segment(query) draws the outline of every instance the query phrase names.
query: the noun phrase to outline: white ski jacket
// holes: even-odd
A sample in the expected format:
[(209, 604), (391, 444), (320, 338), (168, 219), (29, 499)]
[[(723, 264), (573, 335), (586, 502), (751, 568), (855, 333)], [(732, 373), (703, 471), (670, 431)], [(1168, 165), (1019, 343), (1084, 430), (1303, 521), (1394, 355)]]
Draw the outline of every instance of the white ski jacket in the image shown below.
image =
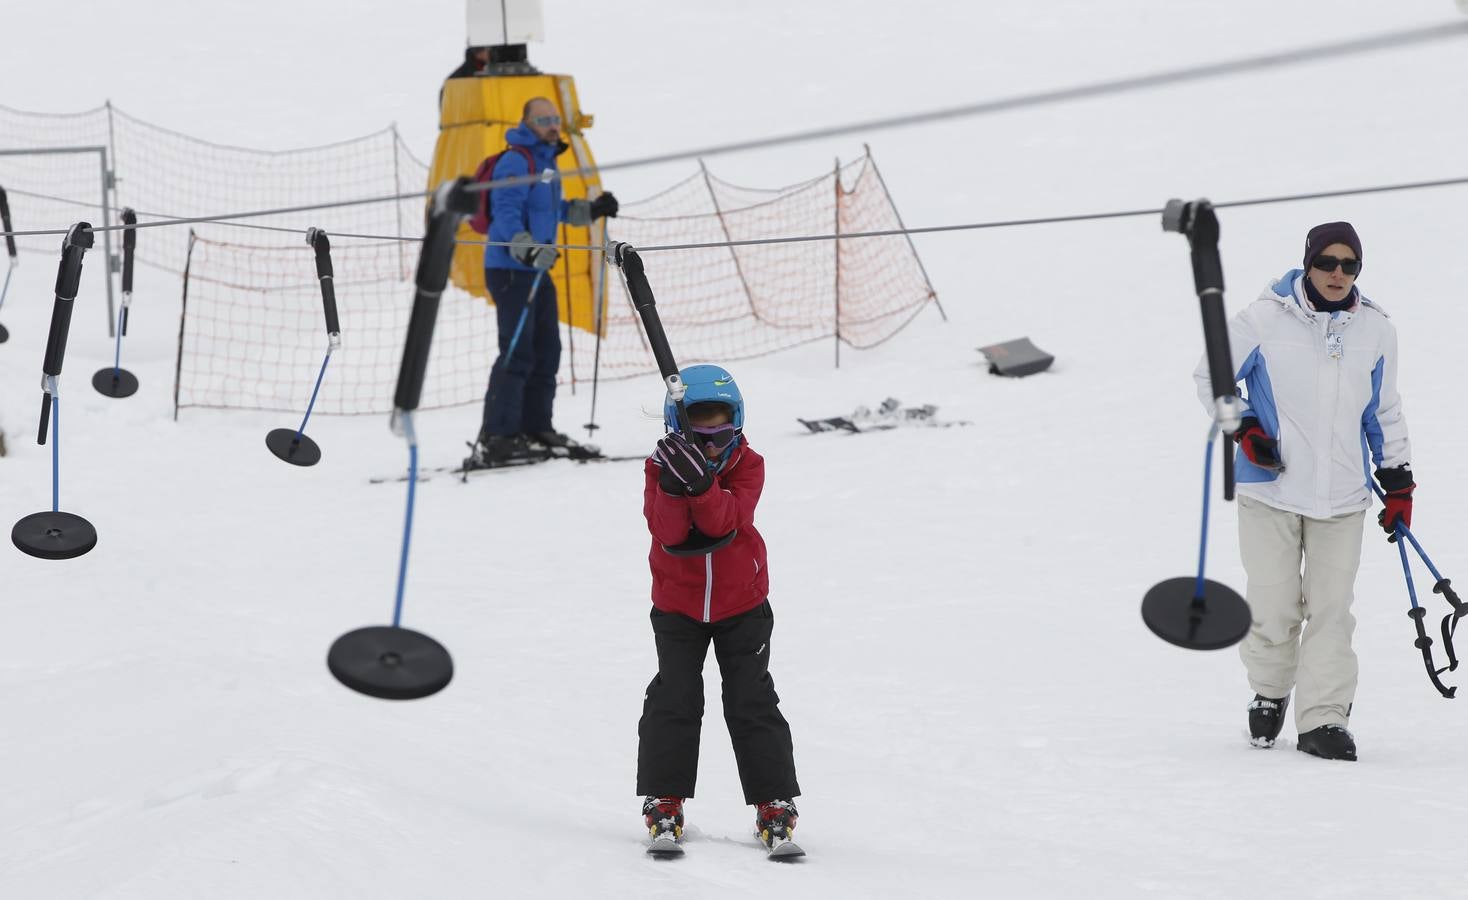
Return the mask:
[[(1327, 518), (1371, 507), (1370, 467), (1391, 468), (1410, 463), (1410, 445), (1397, 384), (1397, 336), (1385, 311), (1358, 292), (1359, 302), (1349, 311), (1330, 313), (1314, 311), (1305, 298), (1303, 269), (1292, 269), (1229, 321), (1229, 340), (1237, 382), (1244, 382), (1246, 415), (1257, 417), (1267, 434), (1278, 439), (1284, 470), (1273, 471), (1254, 466), (1239, 450), (1236, 459), (1237, 492), (1276, 508), (1314, 518)], [(1198, 393), (1210, 416), (1215, 408), (1205, 354), (1194, 373)]]

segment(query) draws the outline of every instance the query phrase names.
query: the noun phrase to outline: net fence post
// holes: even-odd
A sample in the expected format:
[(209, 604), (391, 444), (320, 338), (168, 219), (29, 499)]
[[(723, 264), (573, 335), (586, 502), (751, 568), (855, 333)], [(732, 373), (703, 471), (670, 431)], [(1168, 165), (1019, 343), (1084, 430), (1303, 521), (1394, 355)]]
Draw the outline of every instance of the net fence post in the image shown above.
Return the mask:
[(183, 349), (187, 318), (188, 296), (191, 262), (196, 239), (196, 231), (190, 227), (182, 280), (182, 293), (175, 373), (174, 400), (174, 421), (178, 421)]
[[(116, 314), (113, 285), (113, 267), (115, 262), (112, 251), (111, 230), (103, 230), (104, 257), (105, 261), (103, 271), (106, 287), (108, 326), (108, 337), (116, 338)], [(101, 187), (101, 201), (104, 225), (111, 223), (110, 185), (111, 177), (107, 147), (98, 147), (97, 151), (100, 159)]]
[(725, 216), (712, 184), (711, 176), (703, 159), (699, 158), (698, 162), (703, 179), (725, 240), (731, 243), (729, 250), (738, 279), (747, 299), (750, 312), (758, 322), (760, 317), (753, 300), (753, 293), (746, 278), (737, 249), (732, 244), (733, 239), (728, 227)]
[(930, 296), (939, 312), (943, 321), (948, 322), (947, 317), (920, 256), (894, 201), (882, 175), (871, 154), (869, 145), (863, 144), (867, 164), (870, 166), (881, 187), (888, 206), (901, 229), (922, 275)]
[[(400, 171), (400, 164), (399, 145), (401, 141), (397, 123), (393, 122), (391, 128), (393, 156), (393, 167), (394, 193), (398, 195), (402, 194)], [(394, 201), (398, 243), (399, 271), (400, 275), (405, 275), (407, 268), (403, 238), (402, 200)]]
[(833, 322), (834, 340), (834, 368), (839, 369), (840, 364), (841, 320), (841, 243), (840, 239), (841, 225), (842, 192), (841, 179), (841, 163), (837, 156), (834, 166), (834, 230), (835, 240), (833, 240), (834, 254), (834, 318)]

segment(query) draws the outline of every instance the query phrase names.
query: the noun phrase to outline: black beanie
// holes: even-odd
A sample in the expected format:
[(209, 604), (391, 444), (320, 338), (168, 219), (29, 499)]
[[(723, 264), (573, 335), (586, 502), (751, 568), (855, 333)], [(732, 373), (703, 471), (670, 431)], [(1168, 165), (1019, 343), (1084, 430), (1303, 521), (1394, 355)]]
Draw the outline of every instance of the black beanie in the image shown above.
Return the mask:
[(1350, 223), (1341, 221), (1318, 225), (1308, 231), (1303, 262), (1305, 268), (1309, 269), (1314, 258), (1327, 247), (1336, 243), (1345, 244), (1352, 250), (1358, 260), (1364, 260), (1360, 240), (1354, 228)]

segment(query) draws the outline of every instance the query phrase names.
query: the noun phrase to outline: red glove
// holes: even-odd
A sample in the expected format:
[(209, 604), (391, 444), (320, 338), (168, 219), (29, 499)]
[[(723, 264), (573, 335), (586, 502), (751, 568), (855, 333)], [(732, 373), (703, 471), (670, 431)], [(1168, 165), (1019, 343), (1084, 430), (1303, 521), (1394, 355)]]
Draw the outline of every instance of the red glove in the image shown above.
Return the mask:
[(1389, 541), (1396, 541), (1396, 525), (1399, 521), (1405, 528), (1410, 528), (1412, 507), (1415, 484), (1409, 466), (1404, 466), (1377, 470), (1377, 479), (1385, 491), (1384, 500), (1384, 509), (1378, 514), (1378, 523), (1390, 536)]
[(1284, 466), (1278, 450), (1278, 441), (1267, 434), (1257, 418), (1250, 416), (1244, 418), (1234, 436), (1249, 462), (1261, 468), (1269, 470), (1283, 470)]

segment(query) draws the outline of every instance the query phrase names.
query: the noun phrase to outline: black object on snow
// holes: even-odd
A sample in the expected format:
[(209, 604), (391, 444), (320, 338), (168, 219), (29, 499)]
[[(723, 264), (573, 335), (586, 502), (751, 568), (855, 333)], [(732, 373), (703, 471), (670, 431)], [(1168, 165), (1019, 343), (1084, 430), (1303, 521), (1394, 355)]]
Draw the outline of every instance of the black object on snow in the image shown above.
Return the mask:
[(97, 542), (97, 532), (88, 520), (78, 515), (59, 511), (48, 511), (31, 514), (20, 519), (12, 529), (12, 542), (20, 550), (30, 556), (46, 559), (68, 559), (80, 556), (94, 548)]
[(136, 375), (120, 366), (122, 340), (127, 333), (133, 288), (134, 260), (136, 245), (136, 213), (130, 208), (123, 208), (121, 219), (125, 227), (123, 235), (122, 304), (116, 329), (114, 365), (98, 370), (92, 378), (92, 386), (101, 394), (115, 399), (129, 397), (137, 392), (139, 385)]
[(1162, 215), (1163, 230), (1184, 234), (1189, 240), (1196, 292), (1201, 310), (1211, 387), (1215, 399), (1214, 416), (1205, 445), (1202, 524), (1196, 576), (1163, 580), (1146, 593), (1142, 605), (1143, 622), (1161, 639), (1188, 649), (1209, 650), (1231, 646), (1246, 637), (1251, 625), (1251, 614), (1245, 600), (1229, 587), (1204, 578), (1213, 441), (1216, 436), (1223, 445), (1224, 500), (1232, 501), (1234, 490), (1233, 458), (1229, 438), (1240, 426), (1240, 408), (1234, 382), (1223, 297), (1224, 283), (1218, 246), (1220, 227), (1214, 208), (1206, 199), (1188, 203), (1170, 199)]
[(313, 410), (332, 352), (341, 347), (341, 332), (334, 290), (334, 273), (331, 259), (329, 238), (323, 230), (313, 227), (307, 230), (306, 243), (314, 249), (316, 269), (322, 297), (328, 346), (301, 425), (295, 429), (274, 429), (266, 436), (266, 445), (279, 459), (297, 466), (312, 466), (321, 460), (320, 447), (304, 432)]
[[(341, 683), (356, 692), (385, 699), (408, 700), (429, 696), (443, 689), (452, 678), (452, 660), (446, 648), (426, 635), (401, 627), (417, 475), (418, 445), (412, 418), (420, 402), (441, 296), (446, 286), (459, 225), (474, 208), (475, 198), (468, 192), (469, 178), (459, 178), (436, 189), (415, 275), (415, 292), (397, 381), (391, 427), (407, 441), (409, 452), (408, 496), (392, 626), (371, 626), (343, 634), (328, 652), (328, 669)], [(329, 262), (323, 270), (321, 249), (326, 237), (312, 229), (307, 241), (318, 248), (318, 274), (322, 277), (328, 329), (335, 325), (334, 299), (328, 294)]]
[(1028, 336), (978, 348), (989, 363), (989, 372), (994, 375), (1021, 377), (1038, 373), (1046, 370), (1054, 363), (1054, 357), (1034, 346)]
[(328, 669), (343, 685), (366, 695), (389, 700), (411, 700), (433, 695), (448, 685), (453, 675), (452, 660), (446, 648), (431, 637), (410, 629), (390, 626), (370, 626), (346, 633), (337, 639), (330, 648), (327, 659)]
[(1162, 581), (1147, 592), (1142, 603), (1142, 617), (1150, 630), (1165, 641), (1187, 649), (1200, 650), (1222, 649), (1237, 644), (1248, 632), (1252, 622), (1248, 605), (1239, 594), (1227, 586), (1210, 579), (1204, 579), (1201, 598), (1197, 592), (1197, 579), (1191, 575)]
[(59, 511), (59, 384), (75, 298), (78, 292), (84, 253), (94, 245), (94, 234), (90, 223), (80, 222), (70, 228), (64, 240), (56, 284), (52, 319), (43, 364), (43, 393), (37, 443), (45, 445), (49, 433), (52, 446), (52, 507), (50, 511), (35, 513), (21, 519), (12, 529), (12, 541), (19, 550), (34, 557), (50, 559), (67, 559), (83, 555), (92, 549), (98, 540), (95, 529), (84, 517)]

